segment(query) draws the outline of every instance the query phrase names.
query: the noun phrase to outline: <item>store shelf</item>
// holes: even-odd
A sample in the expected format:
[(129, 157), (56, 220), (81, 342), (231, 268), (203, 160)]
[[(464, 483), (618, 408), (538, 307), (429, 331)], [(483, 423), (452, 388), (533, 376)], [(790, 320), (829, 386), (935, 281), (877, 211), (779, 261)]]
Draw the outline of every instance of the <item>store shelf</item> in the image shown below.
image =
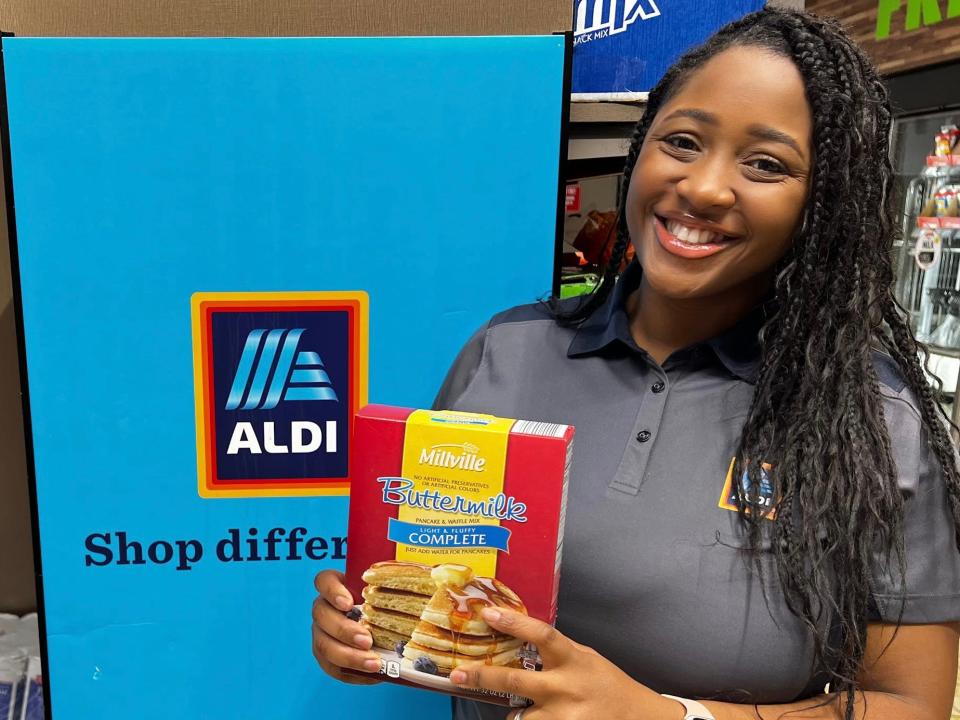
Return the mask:
[(645, 103), (601, 102), (571, 102), (570, 107), (570, 123), (636, 123), (643, 114)]
[(950, 155), (948, 156), (927, 156), (926, 161), (926, 165), (929, 167), (960, 167), (960, 155)]
[(568, 148), (568, 160), (573, 161), (603, 158), (625, 157), (629, 149), (631, 128), (627, 134), (616, 131), (606, 133), (602, 132), (585, 133), (575, 136), (571, 130)]
[(629, 149), (630, 141), (637, 122), (643, 115), (646, 103), (638, 102), (571, 102), (570, 109), (568, 159), (571, 163), (590, 166), (600, 162), (597, 172), (587, 169), (587, 175), (609, 172), (611, 161), (618, 172)]
[(930, 229), (960, 229), (960, 217), (924, 217), (922, 216), (917, 218), (916, 225), (921, 228)]

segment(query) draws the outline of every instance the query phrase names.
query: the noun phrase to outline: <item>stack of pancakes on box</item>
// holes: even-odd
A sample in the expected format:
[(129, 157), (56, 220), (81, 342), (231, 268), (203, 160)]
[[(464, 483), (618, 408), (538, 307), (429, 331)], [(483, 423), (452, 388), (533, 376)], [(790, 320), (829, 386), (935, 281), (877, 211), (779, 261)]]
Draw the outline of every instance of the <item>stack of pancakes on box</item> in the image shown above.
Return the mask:
[(475, 661), (498, 665), (512, 664), (517, 660), (522, 641), (495, 631), (482, 619), (480, 613), (484, 607), (499, 606), (525, 613), (526, 608), (515, 593), (496, 578), (475, 577), (471, 568), (462, 565), (446, 564), (435, 567), (405, 562), (374, 563), (362, 576), (367, 585), (363, 591), (362, 623), (370, 630), (376, 646), (394, 651), (403, 642), (403, 658), (417, 669), (417, 660), (428, 658), (441, 676), (447, 676), (458, 665)]
[(361, 623), (370, 630), (375, 646), (390, 650), (397, 649), (398, 644), (408, 642), (423, 612), (436, 590), (436, 584), (431, 575), (432, 568), (426, 565), (408, 562), (388, 562), (375, 563), (363, 573), (362, 578), (367, 585), (362, 590), (363, 603)]

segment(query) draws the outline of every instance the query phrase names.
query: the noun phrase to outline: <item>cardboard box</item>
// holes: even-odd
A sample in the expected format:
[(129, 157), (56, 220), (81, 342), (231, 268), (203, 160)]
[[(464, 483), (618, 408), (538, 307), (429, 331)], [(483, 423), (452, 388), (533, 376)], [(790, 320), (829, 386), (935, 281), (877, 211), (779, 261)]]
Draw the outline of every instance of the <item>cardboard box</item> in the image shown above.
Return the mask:
[(446, 678), (456, 666), (473, 661), (537, 669), (536, 649), (493, 632), (479, 614), (485, 606), (504, 606), (550, 623), (555, 620), (569, 467), (574, 431), (573, 426), (498, 418), (488, 415), (370, 405), (356, 416), (354, 443), (356, 473), (351, 492), (346, 583), (356, 599), (363, 598), (360, 621), (370, 630), (382, 660), (381, 673), (394, 681), (503, 704), (520, 700), (484, 692), (462, 692)]
[(670, 3), (661, 3), (656, 0), (575, 0), (573, 11), (574, 36), (573, 97), (600, 99), (643, 99), (637, 95), (649, 92), (670, 65), (687, 50), (701, 43), (722, 26), (764, 6), (766, 0), (733, 0), (721, 3), (704, 3), (697, 0), (675, 0)]
[[(464, 4), (461, 0), (356, 0), (347, 3), (315, 2), (311, 0), (233, 0), (226, 2), (183, 0), (160, 0), (148, 3), (123, 0), (5, 0), (0, 9), (0, 29), (21, 36), (148, 36), (326, 36), (550, 34), (571, 28), (570, 0), (539, 0), (535, 3), (517, 3), (510, 0), (481, 0)], [(6, 261), (0, 263), (0, 463), (4, 469), (0, 482), (0, 610), (22, 612), (36, 608), (34, 574), (23, 425), (12, 292)], [(0, 252), (6, 257), (7, 245), (5, 209), (0, 202)]]
[[(189, 707), (190, 717), (307, 719), (342, 706), (357, 715), (416, 720), (449, 712), (449, 698), (390, 686), (362, 694), (324, 674), (310, 651), (308, 618), (317, 571), (343, 568), (348, 502), (345, 493), (305, 496), (286, 486), (299, 475), (268, 471), (261, 461), (344, 452), (349, 428), (340, 426), (333, 446), (326, 413), (367, 383), (394, 403), (428, 403), (468, 334), (497, 310), (535, 298), (551, 286), (563, 94), (564, 37), (261, 39), (3, 39), (3, 67), (13, 176), (18, 302), (26, 340), (24, 383), (29, 378), (30, 439), (42, 552), (46, 707), (53, 717), (119, 720), (171, 717)], [(315, 292), (368, 295), (370, 352), (359, 364), (345, 359), (360, 352), (346, 323), (322, 335), (311, 319), (321, 310), (273, 305), (278, 295), (308, 298)], [(213, 344), (194, 343), (190, 300), (200, 293), (229, 293), (239, 304), (209, 318)], [(252, 461), (248, 467), (208, 474), (199, 441), (224, 430), (227, 446)], [(408, 193), (396, 193), (396, 167), (440, 227), (452, 216), (464, 227), (426, 238)], [(199, 478), (250, 483), (244, 497), (203, 495)], [(474, 200), (496, 180), (503, 190), (496, 215)], [(522, 258), (494, 274), (484, 273), (485, 261), (506, 249)], [(211, 415), (194, 397), (196, 377), (212, 377)], [(453, 188), (449, 178), (463, 167), (463, 137), (471, 139), (470, 169)], [(436, 274), (436, 261), (444, 252), (457, 257), (457, 273)], [(492, 231), (505, 213), (524, 244)], [(343, 468), (332, 469), (298, 474), (343, 482)], [(84, 668), (126, 668), (108, 683)], [(529, 171), (504, 178), (503, 169), (522, 156)], [(233, 313), (257, 322), (255, 327), (217, 323)], [(321, 448), (306, 438), (312, 425), (324, 429)], [(404, 253), (368, 251), (385, 243), (403, 246)], [(277, 372), (282, 357), (292, 358), (291, 373)], [(247, 368), (243, 349), (259, 337)], [(230, 398), (243, 385), (241, 405)], [(67, 362), (55, 349), (70, 348)]]

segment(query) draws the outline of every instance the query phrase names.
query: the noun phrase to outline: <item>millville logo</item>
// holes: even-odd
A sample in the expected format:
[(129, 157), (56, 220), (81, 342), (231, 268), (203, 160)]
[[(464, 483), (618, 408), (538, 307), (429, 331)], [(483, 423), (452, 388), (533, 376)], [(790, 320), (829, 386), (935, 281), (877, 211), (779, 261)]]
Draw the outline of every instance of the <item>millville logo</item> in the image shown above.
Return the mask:
[(477, 472), (482, 472), (486, 466), (486, 460), (478, 456), (479, 448), (471, 443), (462, 444), (442, 444), (434, 445), (428, 449), (422, 447), (418, 461), (420, 465), (425, 465)]
[(361, 292), (315, 293), (195, 293), (192, 300), (199, 494), (204, 497), (343, 495), (349, 492), (349, 439), (354, 412), (366, 403), (367, 373), (367, 295)]

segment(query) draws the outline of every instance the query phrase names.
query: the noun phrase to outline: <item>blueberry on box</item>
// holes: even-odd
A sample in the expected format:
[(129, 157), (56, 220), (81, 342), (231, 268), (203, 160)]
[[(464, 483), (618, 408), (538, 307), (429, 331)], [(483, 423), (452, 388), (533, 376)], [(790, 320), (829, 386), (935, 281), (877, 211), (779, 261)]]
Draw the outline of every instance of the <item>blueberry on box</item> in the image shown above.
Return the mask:
[(436, 675), (438, 671), (436, 664), (428, 656), (420, 656), (414, 663), (414, 669), (421, 672)]

